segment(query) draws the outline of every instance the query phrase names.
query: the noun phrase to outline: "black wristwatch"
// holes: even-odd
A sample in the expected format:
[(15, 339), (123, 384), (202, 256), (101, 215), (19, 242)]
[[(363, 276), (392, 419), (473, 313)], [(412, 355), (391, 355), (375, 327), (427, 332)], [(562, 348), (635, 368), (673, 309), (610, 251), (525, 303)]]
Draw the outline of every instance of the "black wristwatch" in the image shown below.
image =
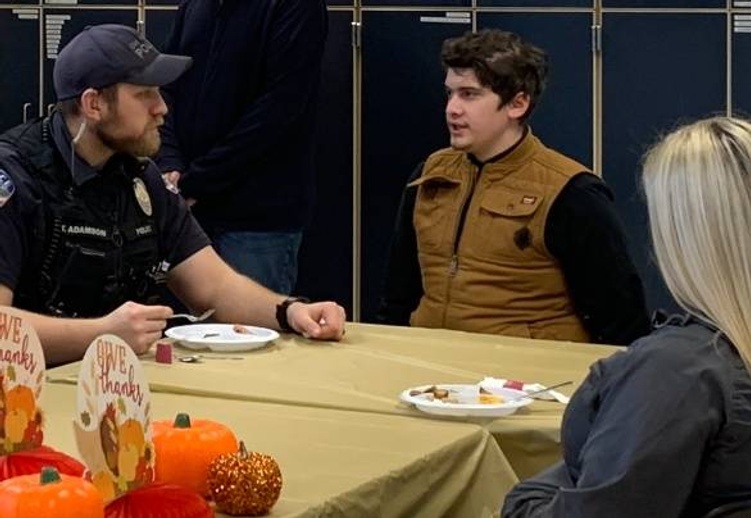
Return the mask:
[(297, 333), (289, 324), (287, 313), (288, 307), (292, 304), (297, 302), (306, 303), (310, 303), (309, 299), (305, 297), (289, 297), (276, 306), (276, 319), (281, 331)]

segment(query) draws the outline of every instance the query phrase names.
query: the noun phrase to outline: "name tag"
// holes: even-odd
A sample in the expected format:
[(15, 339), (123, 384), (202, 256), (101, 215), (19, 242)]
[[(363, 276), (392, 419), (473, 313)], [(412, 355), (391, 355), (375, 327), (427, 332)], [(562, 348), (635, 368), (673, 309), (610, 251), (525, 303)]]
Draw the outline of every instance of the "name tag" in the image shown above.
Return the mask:
[(101, 238), (107, 238), (109, 234), (108, 230), (103, 228), (85, 225), (72, 225), (62, 224), (61, 227), (62, 232), (67, 235), (82, 235)]

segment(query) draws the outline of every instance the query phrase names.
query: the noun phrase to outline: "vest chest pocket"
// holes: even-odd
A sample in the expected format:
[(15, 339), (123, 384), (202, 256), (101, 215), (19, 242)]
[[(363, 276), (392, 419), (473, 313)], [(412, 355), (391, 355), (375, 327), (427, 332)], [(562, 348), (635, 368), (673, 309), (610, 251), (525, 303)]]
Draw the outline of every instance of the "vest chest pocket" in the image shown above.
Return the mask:
[(544, 227), (535, 216), (542, 205), (543, 195), (503, 189), (495, 189), (484, 194), (474, 215), (476, 219), (473, 224), (465, 225), (464, 237), (468, 252), (481, 257), (491, 259), (519, 259), (528, 258), (537, 250), (544, 239), (543, 232)]
[(422, 177), (408, 184), (408, 188), (417, 189), (413, 221), (416, 233), (418, 250), (435, 250), (447, 246), (451, 247), (451, 240), (460, 208), (461, 182), (456, 178), (445, 176), (432, 176), (428, 177)]

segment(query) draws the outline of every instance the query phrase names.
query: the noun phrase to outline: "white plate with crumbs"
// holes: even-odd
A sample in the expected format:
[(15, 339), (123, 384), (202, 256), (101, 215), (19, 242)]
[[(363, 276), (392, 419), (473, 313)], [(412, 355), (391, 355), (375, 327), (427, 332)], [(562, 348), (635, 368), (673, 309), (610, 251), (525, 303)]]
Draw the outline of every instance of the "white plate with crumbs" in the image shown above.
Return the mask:
[(410, 388), (401, 393), (400, 398), (403, 402), (412, 404), (418, 409), (424, 412), (437, 415), (458, 416), (498, 417), (512, 414), (522, 407), (531, 403), (533, 399), (525, 397), (526, 393), (519, 390), (507, 388), (500, 388), (481, 392), (479, 385), (439, 384), (437, 385), (426, 385)]
[(276, 331), (266, 328), (234, 324), (194, 324), (192, 325), (179, 326), (168, 329), (165, 333), (167, 337), (174, 339), (187, 348), (195, 350), (209, 349), (213, 351), (230, 352), (248, 351), (260, 348), (279, 337)]

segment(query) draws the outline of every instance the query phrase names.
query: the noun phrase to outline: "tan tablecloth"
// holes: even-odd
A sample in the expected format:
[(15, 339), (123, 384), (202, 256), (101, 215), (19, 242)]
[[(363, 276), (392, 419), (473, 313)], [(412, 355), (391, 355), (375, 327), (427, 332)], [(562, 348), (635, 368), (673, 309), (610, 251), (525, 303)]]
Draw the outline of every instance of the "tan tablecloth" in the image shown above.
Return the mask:
[[(476, 383), (486, 375), (549, 384), (569, 380), (580, 383), (592, 362), (617, 350), (612, 347), (524, 339), (450, 331), (357, 324), (349, 324), (345, 340), (340, 343), (313, 342), (291, 335), (283, 337), (264, 349), (231, 355), (244, 357), (240, 360), (208, 359), (199, 364), (175, 363), (171, 365), (156, 364), (152, 355), (144, 358), (145, 373), (154, 391), (207, 396), (293, 405), (399, 415), (423, 415), (397, 402), (399, 393), (406, 388), (424, 384), (451, 383)], [(553, 463), (559, 456), (559, 428), (564, 406), (554, 402), (539, 401), (512, 416), (503, 419), (473, 421), (487, 427), (495, 436), (519, 477), (524, 478)], [(50, 371), (49, 378), (55, 381), (74, 381), (79, 365), (73, 364)], [(177, 347), (177, 354), (188, 354), (192, 352)]]
[[(152, 394), (153, 419), (171, 419), (179, 411), (189, 411), (193, 416), (215, 419), (232, 427), (251, 449), (273, 455), (281, 466), (284, 482), (282, 496), (270, 516), (277, 517), (487, 517), (498, 512), (503, 496), (517, 479), (496, 443), (486, 430), (471, 424), (441, 422), (402, 417), (166, 394)], [(75, 386), (50, 383), (45, 389), (42, 402), (45, 413), (45, 444), (78, 456), (71, 423), (75, 414)]]

